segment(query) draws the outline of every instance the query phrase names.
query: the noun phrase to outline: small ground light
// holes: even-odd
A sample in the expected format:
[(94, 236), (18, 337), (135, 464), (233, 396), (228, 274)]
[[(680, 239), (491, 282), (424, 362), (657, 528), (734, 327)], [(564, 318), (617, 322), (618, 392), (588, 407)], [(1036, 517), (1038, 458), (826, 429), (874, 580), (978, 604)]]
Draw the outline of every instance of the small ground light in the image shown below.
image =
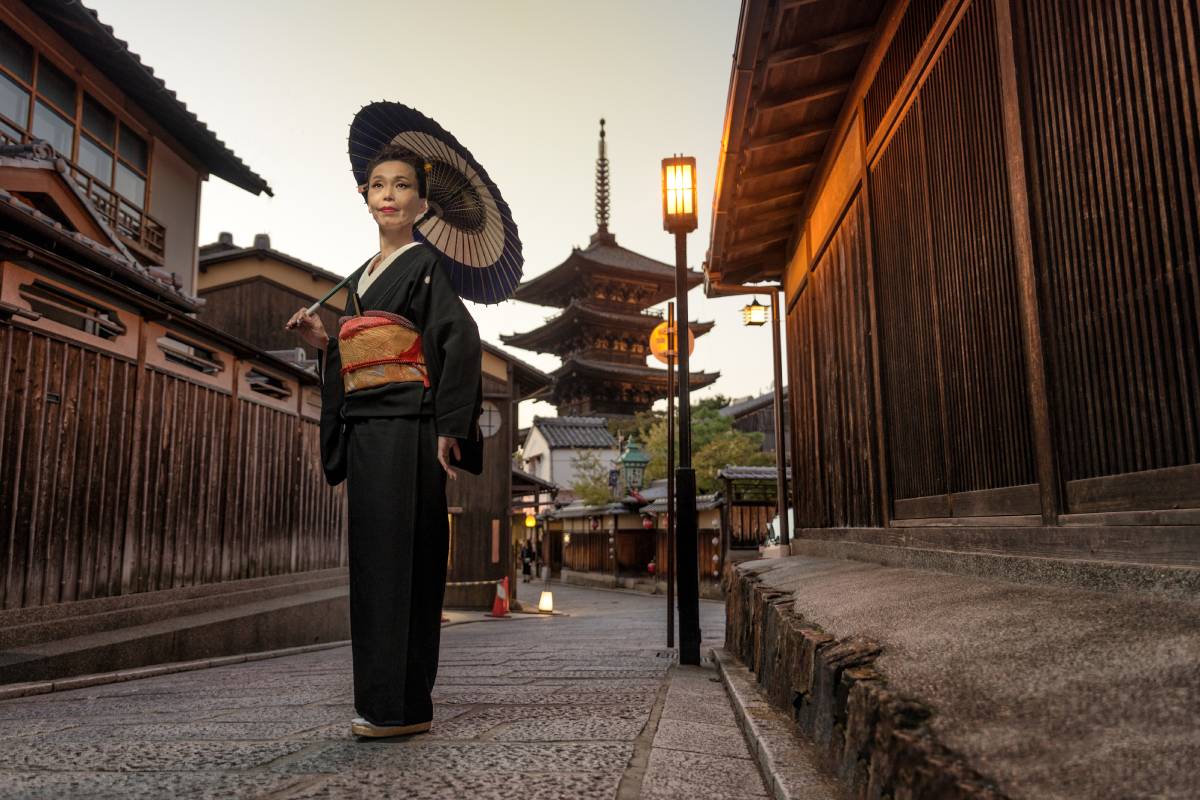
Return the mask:
[(553, 613), (554, 610), (553, 597), (551, 590), (543, 590), (541, 593), (538, 608), (539, 613)]

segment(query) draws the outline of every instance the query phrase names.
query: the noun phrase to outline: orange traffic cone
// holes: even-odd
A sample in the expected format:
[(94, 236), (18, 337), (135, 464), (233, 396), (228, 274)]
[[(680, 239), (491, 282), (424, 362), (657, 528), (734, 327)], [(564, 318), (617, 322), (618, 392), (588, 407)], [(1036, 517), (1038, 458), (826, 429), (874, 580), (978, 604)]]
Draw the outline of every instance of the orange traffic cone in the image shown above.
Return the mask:
[(496, 595), (494, 600), (492, 612), (489, 616), (500, 618), (508, 616), (509, 610), (508, 581), (507, 575), (496, 583)]

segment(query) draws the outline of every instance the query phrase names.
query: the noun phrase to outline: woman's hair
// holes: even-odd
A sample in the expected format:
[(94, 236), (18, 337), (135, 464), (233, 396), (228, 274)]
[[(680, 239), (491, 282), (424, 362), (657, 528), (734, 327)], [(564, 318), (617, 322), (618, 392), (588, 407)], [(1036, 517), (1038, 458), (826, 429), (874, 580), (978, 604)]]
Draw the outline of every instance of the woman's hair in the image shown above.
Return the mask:
[(365, 172), (366, 184), (362, 191), (364, 202), (367, 198), (367, 189), (374, 169), (383, 163), (391, 161), (398, 161), (406, 163), (413, 167), (416, 177), (419, 197), (423, 199), (427, 197), (428, 183), (427, 163), (425, 158), (405, 148), (395, 145), (385, 145), (367, 164)]

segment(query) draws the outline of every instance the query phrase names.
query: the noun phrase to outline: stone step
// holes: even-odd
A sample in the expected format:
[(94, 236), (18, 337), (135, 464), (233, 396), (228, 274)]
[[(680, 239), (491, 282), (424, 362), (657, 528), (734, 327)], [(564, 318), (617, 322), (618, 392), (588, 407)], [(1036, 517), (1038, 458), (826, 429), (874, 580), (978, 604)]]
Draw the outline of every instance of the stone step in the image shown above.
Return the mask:
[(255, 652), (279, 648), (345, 640), (349, 638), (348, 585), (292, 591), (282, 596), (257, 599), (194, 613), (176, 615), (149, 622), (0, 650), (0, 684), (39, 680), (53, 680), (78, 675), (127, 669), (164, 663)]
[(254, 603), (280, 597), (346, 585), (348, 579), (345, 569), (336, 569), (250, 580), (205, 585), (183, 589), (138, 593), (125, 596), (59, 604), (37, 608), (14, 610), (0, 614), (0, 651), (35, 644), (142, 625), (168, 619)]

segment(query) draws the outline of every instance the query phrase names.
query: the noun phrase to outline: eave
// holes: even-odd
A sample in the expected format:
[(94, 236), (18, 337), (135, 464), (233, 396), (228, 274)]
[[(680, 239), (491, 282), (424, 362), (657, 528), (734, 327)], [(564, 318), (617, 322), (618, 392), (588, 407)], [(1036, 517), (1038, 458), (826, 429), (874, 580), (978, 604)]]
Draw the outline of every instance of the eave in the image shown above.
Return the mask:
[[(526, 332), (500, 335), (504, 344), (532, 351), (555, 354), (559, 353), (567, 338), (575, 334), (578, 329), (586, 325), (638, 332), (648, 337), (654, 328), (665, 321), (658, 315), (626, 313), (599, 309), (586, 303), (573, 301), (561, 313), (547, 320), (542, 326)], [(694, 336), (700, 336), (711, 330), (715, 322), (692, 322), (690, 327)]]
[(863, 61), (874, 44), (886, 0), (846, 3), (841, 0), (811, 0), (786, 2), (743, 0), (729, 90), (713, 206), (713, 220), (706, 270), (709, 297), (722, 294), (721, 287), (757, 281), (780, 281), (795, 245), (797, 229), (850, 106)]

